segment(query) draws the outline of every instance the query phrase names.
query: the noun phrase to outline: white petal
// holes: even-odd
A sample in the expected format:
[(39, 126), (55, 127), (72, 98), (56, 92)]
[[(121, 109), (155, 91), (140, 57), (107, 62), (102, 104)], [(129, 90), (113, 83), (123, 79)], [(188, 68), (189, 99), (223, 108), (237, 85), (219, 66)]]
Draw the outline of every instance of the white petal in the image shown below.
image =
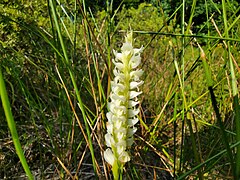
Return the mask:
[(111, 81), (111, 84), (112, 88), (118, 87), (119, 89), (123, 91), (125, 88), (125, 86), (123, 84), (119, 83), (118, 83), (115, 81)]
[(107, 111), (106, 116), (109, 122), (113, 121), (112, 120), (112, 114), (113, 116), (112, 112), (108, 112)]
[[(130, 51), (126, 51), (122, 52), (122, 62), (125, 67), (129, 65), (129, 60), (130, 60), (132, 56), (132, 52)], [(121, 68), (120, 70), (122, 70)]]
[(139, 101), (137, 101), (129, 100), (128, 103), (128, 108), (132, 108), (136, 106), (138, 103), (139, 105)]
[(141, 59), (140, 55), (138, 56), (133, 56), (130, 61), (130, 66), (133, 70), (134, 69), (137, 67), (139, 67), (137, 66), (141, 63)]
[(124, 42), (121, 48), (122, 52), (129, 51), (133, 51), (134, 52), (133, 48), (131, 43), (127, 42), (125, 44)]
[(122, 91), (121, 90), (118, 86), (112, 86), (112, 92), (115, 94), (117, 94)]
[(131, 137), (127, 139), (127, 147), (131, 147), (134, 141), (133, 142), (133, 137)]
[(130, 92), (130, 96), (129, 94), (130, 97), (128, 98), (132, 99), (136, 97), (142, 93), (143, 92), (131, 91)]
[(111, 83), (112, 88), (112, 92), (115, 92), (113, 93), (118, 94), (124, 91), (125, 90), (125, 86), (123, 84), (119, 83), (112, 82), (114, 83)]
[(125, 151), (126, 152), (122, 152), (122, 153), (118, 158), (119, 161), (124, 164), (125, 163), (129, 161), (130, 161), (130, 157), (128, 153)]
[(117, 95), (113, 93), (112, 94), (111, 92), (110, 97), (112, 101), (116, 100), (120, 100), (124, 102), (126, 99), (126, 97), (122, 95)]
[(115, 125), (116, 129), (122, 128), (120, 127), (122, 126), (124, 122), (122, 120), (118, 119), (117, 120), (115, 123)]
[(115, 132), (115, 137), (117, 140), (115, 141), (120, 141), (126, 138), (127, 130), (127, 128), (122, 127), (119, 129), (115, 129), (114, 134)]
[(121, 106), (123, 102), (120, 100), (115, 100), (110, 103), (114, 104), (115, 107), (117, 107)]
[(124, 141), (120, 141), (120, 142), (116, 144), (117, 152), (119, 156), (124, 150), (125, 152), (127, 145), (125, 139)]
[(143, 70), (141, 69), (139, 70), (131, 71), (130, 74), (130, 78), (133, 79), (135, 80), (133, 81), (138, 81), (141, 76), (142, 76), (143, 72)]
[(116, 67), (117, 68), (120, 70), (123, 70), (124, 66), (123, 63), (120, 63), (114, 62), (114, 64)]
[(105, 139), (107, 147), (113, 147), (111, 146), (115, 144), (115, 143), (113, 138), (111, 134), (107, 133), (106, 135), (105, 133)]
[(140, 111), (139, 109), (132, 109), (134, 110), (129, 109), (128, 112), (128, 117), (131, 118), (137, 115)]
[(113, 134), (113, 124), (108, 122), (107, 123), (106, 127), (107, 125), (107, 133), (109, 134)]
[(128, 125), (131, 127), (135, 125), (135, 124), (140, 120), (136, 117), (132, 119), (128, 119)]
[(116, 159), (113, 154), (112, 150), (108, 148), (108, 150), (107, 148), (105, 152), (104, 150), (104, 158), (112, 167), (113, 165), (116, 160)]
[(136, 55), (140, 53), (142, 53), (142, 52), (144, 48), (143, 45), (142, 47), (138, 49), (136, 48), (134, 48), (134, 54)]
[(117, 106), (119, 107), (113, 106), (114, 109), (111, 109), (112, 112), (118, 116), (123, 116), (121, 115), (126, 114), (127, 110), (125, 106)]
[(126, 134), (121, 132), (117, 132), (116, 134), (115, 132), (116, 138), (117, 140), (115, 141), (119, 141), (123, 139), (126, 138)]
[[(117, 116), (124, 116), (125, 112), (121, 109), (115, 107), (114, 109), (111, 109), (114, 115), (115, 114)], [(116, 119), (113, 120), (116, 121)]]
[(115, 106), (116, 107), (114, 103), (113, 104), (114, 101), (108, 104), (109, 105), (109, 109), (112, 114), (116, 113), (115, 112), (115, 108), (116, 110)]
[[(114, 121), (116, 123), (118, 121), (122, 121), (124, 124), (126, 121), (126, 117), (124, 116), (120, 116), (116, 114), (112, 116), (113, 123)], [(116, 125), (115, 124), (115, 126), (116, 126)]]
[(143, 81), (138, 81), (140, 82), (132, 81), (134, 82), (130, 82), (130, 89), (134, 89), (138, 87), (144, 83)]
[[(117, 51), (113, 50), (113, 52), (115, 56), (116, 60), (118, 60), (122, 61), (122, 53), (118, 53)], [(114, 60), (113, 59), (113, 61), (114, 61)]]
[(133, 135), (137, 130), (137, 128), (135, 127), (131, 128), (129, 128), (127, 134), (128, 137), (132, 137)]
[(125, 79), (125, 75), (118, 70), (119, 69), (114, 68), (113, 73), (115, 75), (114, 82), (117, 83), (120, 81), (123, 81)]

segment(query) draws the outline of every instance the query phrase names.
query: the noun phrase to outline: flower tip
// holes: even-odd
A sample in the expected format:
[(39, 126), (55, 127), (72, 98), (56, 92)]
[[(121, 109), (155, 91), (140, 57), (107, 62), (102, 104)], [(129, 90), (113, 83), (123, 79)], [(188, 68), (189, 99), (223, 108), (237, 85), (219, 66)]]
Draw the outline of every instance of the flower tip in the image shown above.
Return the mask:
[(127, 34), (125, 38), (125, 41), (131, 44), (132, 44), (132, 40), (133, 32), (131, 29)]

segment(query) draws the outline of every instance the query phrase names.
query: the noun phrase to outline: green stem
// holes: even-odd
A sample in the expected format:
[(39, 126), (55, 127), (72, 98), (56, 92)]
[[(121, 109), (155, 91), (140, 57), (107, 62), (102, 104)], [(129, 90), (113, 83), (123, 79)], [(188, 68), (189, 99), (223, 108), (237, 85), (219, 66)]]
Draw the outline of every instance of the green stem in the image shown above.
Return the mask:
[[(159, 35), (159, 36), (163, 35), (167, 37), (169, 36), (176, 37), (186, 37), (197, 38), (208, 39), (225, 40), (236, 42), (240, 42), (240, 39), (225, 37), (211, 36), (206, 35), (192, 34), (186, 34), (170, 33), (163, 32), (147, 31), (134, 31), (132, 32), (142, 34)], [(155, 37), (157, 36), (152, 36)]]
[(34, 179), (32, 174), (28, 165), (25, 157), (20, 143), (18, 134), (17, 132), (15, 122), (12, 113), (8, 97), (5, 84), (2, 73), (1, 66), (0, 69), (0, 95), (6, 118), (12, 137), (13, 141), (16, 151), (17, 154), (24, 169), (29, 179), (32, 180)]
[[(240, 108), (238, 98), (238, 96), (234, 96), (234, 101), (233, 105), (235, 113), (236, 129), (236, 141), (239, 142), (240, 142)], [(240, 146), (238, 146), (237, 149), (236, 160), (235, 158), (236, 164), (236, 177), (240, 178)]]
[(114, 180), (119, 180), (119, 170), (118, 163), (119, 162), (115, 161), (112, 167), (112, 169)]

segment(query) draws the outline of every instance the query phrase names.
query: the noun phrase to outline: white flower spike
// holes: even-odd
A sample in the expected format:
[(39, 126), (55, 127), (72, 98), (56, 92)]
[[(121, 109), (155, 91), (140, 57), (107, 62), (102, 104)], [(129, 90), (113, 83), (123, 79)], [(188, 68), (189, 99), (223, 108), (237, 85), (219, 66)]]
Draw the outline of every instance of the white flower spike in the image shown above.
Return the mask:
[(140, 54), (143, 50), (143, 46), (139, 49), (133, 48), (132, 41), (132, 31), (130, 31), (125, 38), (125, 43), (123, 43), (121, 50), (121, 54), (113, 50), (115, 57), (112, 61), (115, 66), (113, 73), (115, 77), (111, 83), (111, 88), (110, 101), (108, 104), (109, 111), (106, 115), (108, 120), (107, 125), (107, 133), (105, 137), (106, 144), (108, 148), (104, 153), (104, 157), (107, 162), (112, 166), (113, 175), (115, 180), (119, 178), (119, 173), (121, 174), (123, 166), (126, 162), (130, 161), (130, 156), (127, 150), (127, 148), (131, 146), (133, 142), (133, 134), (138, 130), (134, 126), (139, 120), (137, 116), (140, 110), (136, 107), (139, 103), (137, 97), (139, 95), (142, 93), (139, 88), (143, 83), (140, 78), (144, 72), (138, 67), (141, 62)]

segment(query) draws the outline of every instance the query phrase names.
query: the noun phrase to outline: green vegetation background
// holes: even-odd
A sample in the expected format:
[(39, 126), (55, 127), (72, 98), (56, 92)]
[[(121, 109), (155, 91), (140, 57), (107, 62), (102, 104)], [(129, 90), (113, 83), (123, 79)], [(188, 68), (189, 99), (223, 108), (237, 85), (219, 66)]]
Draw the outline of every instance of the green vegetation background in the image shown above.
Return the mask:
[[(59, 23), (69, 62), (67, 64), (48, 0), (1, 0), (0, 5), (0, 61), (13, 113), (23, 150), (30, 168), (35, 177), (42, 179), (57, 177), (61, 179), (73, 178), (77, 171), (79, 179), (83, 178), (90, 179), (94, 177), (109, 178), (110, 169), (101, 158), (104, 149), (105, 117), (111, 67), (112, 49), (119, 50), (126, 31), (131, 27), (135, 32), (135, 48), (143, 45), (145, 49), (142, 55), (142, 68), (145, 70), (143, 92), (141, 99), (141, 121), (139, 125), (135, 144), (131, 151), (133, 158), (126, 168), (126, 179), (149, 179), (180, 178), (182, 174), (191, 178), (230, 179), (234, 176), (231, 172), (233, 168), (228, 157), (224, 152), (226, 149), (213, 105), (202, 62), (207, 59), (207, 63), (210, 69), (214, 93), (226, 137), (230, 146), (236, 142), (236, 119), (231, 80), (231, 70), (229, 62), (229, 52), (232, 56), (237, 84), (239, 77), (239, 48), (240, 22), (239, 3), (234, 0), (226, 0), (226, 12), (228, 32), (228, 38), (224, 24), (222, 1), (204, 0), (195, 1), (185, 0), (185, 12), (182, 12), (182, 1), (160, 1), (156, 0), (142, 1), (138, 0), (118, 1), (81, 1), (54, 1)], [(0, 178), (18, 178), (25, 175), (14, 148), (2, 108), (0, 107)], [(96, 165), (91, 161), (92, 157), (83, 134), (87, 129), (83, 120), (86, 115), (88, 121), (96, 159)], [(83, 104), (85, 115), (79, 103), (69, 70), (73, 73)], [(211, 161), (204, 163), (218, 153), (222, 153)], [(203, 162), (203, 164), (194, 171), (187, 173)], [(205, 60), (201, 56), (201, 48), (205, 53)], [(236, 154), (236, 149), (232, 148), (232, 154)], [(182, 24), (183, 16), (186, 24)], [(79, 126), (83, 124), (83, 131)]]

